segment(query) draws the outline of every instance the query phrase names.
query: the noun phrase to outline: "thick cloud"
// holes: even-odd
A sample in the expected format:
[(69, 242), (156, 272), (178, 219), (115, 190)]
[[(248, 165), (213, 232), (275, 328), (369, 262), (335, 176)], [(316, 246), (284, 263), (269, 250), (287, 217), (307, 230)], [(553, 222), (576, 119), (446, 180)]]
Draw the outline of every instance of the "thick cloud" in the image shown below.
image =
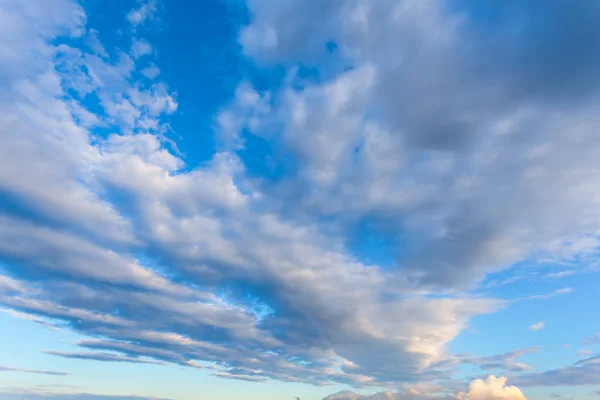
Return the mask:
[[(139, 61), (122, 52), (110, 59), (93, 31), (86, 31), (83, 12), (78, 5), (65, 1), (54, 4), (65, 9), (54, 19), (43, 16), (50, 29), (37, 32), (35, 20), (16, 2), (4, 6), (18, 23), (12, 29), (27, 39), (14, 44), (27, 52), (44, 55), (27, 62), (27, 68), (11, 68), (2, 83), (7, 86), (1, 109), (10, 123), (3, 124), (1, 138), (5, 152), (2, 187), (7, 194), (1, 217), (0, 246), (5, 274), (0, 301), (20, 315), (39, 320), (50, 319), (87, 335), (103, 337), (79, 343), (86, 351), (68, 353), (51, 351), (56, 356), (105, 361), (164, 362), (209, 369), (222, 378), (261, 381), (267, 378), (315, 383), (342, 382), (361, 386), (394, 380), (412, 379), (446, 356), (446, 344), (461, 332), (470, 317), (500, 308), (503, 302), (481, 298), (429, 298), (400, 275), (360, 263), (344, 251), (343, 238), (329, 235), (318, 222), (297, 221), (273, 210), (270, 202), (245, 175), (245, 167), (235, 152), (218, 152), (208, 164), (188, 171), (164, 135), (163, 118), (178, 107), (165, 84), (133, 80)], [(55, 35), (63, 32), (94, 46), (71, 47), (51, 44)], [(79, 96), (95, 96), (104, 112), (94, 114), (83, 106)], [(121, 134), (94, 136), (94, 127), (111, 127)], [(67, 97), (67, 89), (77, 93)]]
[(525, 397), (518, 387), (514, 386), (507, 386), (506, 383), (507, 379), (503, 377), (497, 378), (493, 376), (490, 376), (484, 380), (480, 379), (474, 380), (469, 386), (469, 391), (459, 393), (456, 400), (525, 400)]
[[(589, 183), (599, 178), (595, 155), (600, 145), (594, 132), (598, 114), (597, 73), (600, 59), (593, 50), (600, 42), (600, 33), (594, 21), (600, 10), (594, 1), (551, 2), (541, 7), (535, 2), (501, 2), (495, 5), (430, 1), (386, 1), (370, 2), (343, 0), (331, 2), (305, 1), (249, 1), (255, 19), (240, 36), (247, 52), (261, 63), (309, 63), (319, 70), (319, 80), (299, 79), (267, 96), (273, 99), (274, 110), (262, 125), (254, 120), (250, 130), (280, 144), (282, 154), (294, 153), (302, 167), (293, 183), (284, 184), (284, 193), (289, 193), (288, 204), (338, 218), (375, 218), (383, 232), (391, 232), (408, 241), (398, 253), (400, 263), (410, 269), (420, 282), (443, 287), (463, 287), (483, 277), (486, 272), (505, 268), (518, 261), (543, 254), (567, 258), (596, 250), (597, 192)], [(335, 42), (337, 50), (332, 54), (325, 50), (327, 42)], [(491, 15), (483, 26), (481, 14)], [(319, 29), (303, 29), (316, 23)], [(288, 15), (294, 15), (294, 23), (289, 23)], [(579, 29), (567, 28), (576, 23)]]
[[(222, 146), (207, 163), (187, 166), (168, 134), (167, 117), (178, 109), (177, 95), (142, 71), (153, 67), (151, 49), (131, 45), (143, 43), (135, 27), (152, 21), (157, 10), (156, 2), (145, 3), (127, 15), (134, 38), (125, 51), (103, 48), (95, 32), (85, 27), (85, 12), (75, 1), (41, 0), (37, 8), (16, 0), (0, 5), (0, 36), (8, 38), (0, 47), (0, 114), (0, 207), (0, 302), (22, 317), (54, 322), (90, 337), (79, 342), (80, 352), (50, 352), (56, 356), (104, 361), (161, 362), (206, 369), (225, 379), (260, 381), (271, 379), (318, 384), (341, 383), (357, 386), (379, 386), (448, 376), (448, 343), (464, 329), (471, 318), (507, 306), (507, 302), (451, 291), (469, 285), (491, 272), (532, 256), (547, 253), (557, 257), (585, 257), (597, 247), (598, 198), (596, 194), (598, 141), (595, 132), (598, 105), (594, 93), (574, 84), (557, 93), (542, 85), (544, 75), (531, 72), (549, 59), (528, 54), (532, 44), (504, 34), (471, 42), (467, 31), (478, 28), (464, 11), (446, 8), (436, 1), (272, 1), (248, 3), (254, 16), (240, 35), (245, 51), (259, 63), (280, 63), (291, 69), (281, 89), (263, 94), (242, 83), (233, 102), (216, 119)], [(407, 238), (401, 268), (385, 268), (360, 261), (347, 249), (348, 235), (364, 219), (388, 235)], [(240, 153), (245, 141), (259, 137), (271, 141), (281, 156), (297, 165), (280, 180), (255, 178)], [(575, 67), (584, 82), (593, 78), (596, 60), (574, 51), (575, 59), (547, 74), (556, 80)], [(520, 353), (487, 360), (474, 358), (469, 362), (487, 368), (528, 369), (515, 361)], [(320, 61), (319, 78), (299, 79), (292, 65)], [(573, 18), (570, 13), (548, 15), (547, 26), (554, 26), (554, 18)], [(539, 80), (523, 95), (524, 82), (534, 74)], [(84, 98), (95, 100), (100, 111), (86, 108)], [(539, 35), (551, 49), (557, 37)], [(572, 12), (594, 13), (576, 3)], [(527, 65), (513, 64), (522, 55), (528, 55)], [(69, 36), (68, 45), (54, 39)], [(585, 30), (595, 36), (595, 25)]]

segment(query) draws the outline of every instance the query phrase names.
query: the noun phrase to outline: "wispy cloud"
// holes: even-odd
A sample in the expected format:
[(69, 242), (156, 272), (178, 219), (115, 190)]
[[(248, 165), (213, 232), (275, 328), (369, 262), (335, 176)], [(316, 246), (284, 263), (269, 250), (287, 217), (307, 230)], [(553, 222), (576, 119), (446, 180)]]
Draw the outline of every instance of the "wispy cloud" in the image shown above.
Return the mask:
[(90, 360), (108, 362), (125, 362), (129, 363), (152, 364), (157, 364), (161, 365), (165, 363), (161, 362), (149, 360), (136, 357), (131, 357), (118, 354), (95, 352), (64, 352), (58, 351), (46, 350), (45, 353), (56, 356), (66, 358), (78, 359), (85, 360)]
[(153, 397), (147, 397), (111, 395), (104, 395), (84, 393), (70, 393), (46, 391), (42, 389), (33, 391), (26, 389), (14, 389), (10, 391), (4, 391), (0, 390), (0, 398), (3, 400), (66, 400), (170, 400), (166, 399)]
[(543, 300), (552, 298), (558, 296), (569, 294), (573, 292), (573, 289), (569, 287), (565, 287), (565, 288), (558, 289), (552, 292), (544, 294), (530, 296), (519, 299), (516, 301), (533, 300)]
[(516, 379), (518, 385), (525, 387), (560, 386), (566, 386), (589, 385), (600, 384), (600, 355), (580, 360), (573, 364), (565, 367), (538, 373), (524, 374)]
[(545, 327), (545, 323), (543, 322), (538, 322), (533, 324), (528, 327), (528, 330), (535, 331), (539, 331), (544, 329)]
[(584, 340), (580, 343), (583, 345), (589, 345), (600, 344), (600, 332), (597, 332), (594, 336)]
[(5, 372), (18, 372), (34, 374), (50, 375), (57, 376), (65, 376), (69, 375), (68, 373), (55, 371), (41, 370), (21, 368), (16, 367), (4, 366), (0, 366), (0, 372), (4, 371)]

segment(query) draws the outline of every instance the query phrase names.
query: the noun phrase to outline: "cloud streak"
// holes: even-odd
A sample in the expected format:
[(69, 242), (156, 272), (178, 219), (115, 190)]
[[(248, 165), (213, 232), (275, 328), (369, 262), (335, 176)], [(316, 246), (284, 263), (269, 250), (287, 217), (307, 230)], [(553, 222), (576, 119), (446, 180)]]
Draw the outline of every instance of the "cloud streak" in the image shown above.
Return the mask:
[(107, 362), (124, 362), (129, 363), (150, 364), (154, 364), (163, 365), (164, 363), (132, 357), (125, 356), (116, 354), (95, 352), (63, 352), (59, 351), (47, 350), (45, 353), (56, 356), (66, 358), (85, 360), (89, 360)]
[(32, 374), (50, 375), (55, 376), (65, 376), (69, 375), (68, 373), (55, 371), (41, 370), (30, 369), (14, 367), (6, 366), (0, 366), (0, 372), (18, 372)]

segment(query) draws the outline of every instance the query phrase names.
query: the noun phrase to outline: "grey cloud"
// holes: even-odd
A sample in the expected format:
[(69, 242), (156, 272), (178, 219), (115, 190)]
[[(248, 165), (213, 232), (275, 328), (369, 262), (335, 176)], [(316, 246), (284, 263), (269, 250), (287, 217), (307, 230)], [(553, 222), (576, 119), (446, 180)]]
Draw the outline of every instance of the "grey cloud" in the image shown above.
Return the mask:
[(40, 370), (30, 369), (4, 366), (0, 366), (0, 372), (4, 371), (5, 372), (18, 372), (36, 374), (48, 375), (59, 376), (65, 376), (70, 374), (63, 372)]
[(265, 382), (267, 379), (259, 377), (243, 375), (232, 374), (226, 373), (217, 373), (213, 375), (224, 379), (226, 379), (241, 380), (249, 382)]
[(585, 359), (583, 359), (569, 366), (539, 373), (522, 375), (515, 379), (515, 383), (520, 386), (525, 387), (558, 386), (566, 386), (591, 385), (600, 384), (600, 356), (596, 356)]
[(542, 347), (531, 347), (533, 348), (519, 349), (503, 354), (486, 357), (467, 357), (461, 360), (461, 363), (472, 364), (483, 370), (496, 370), (516, 372), (521, 372), (533, 369), (533, 368), (526, 364), (517, 361), (518, 358), (530, 354), (534, 354), (540, 351)]
[[(421, 400), (430, 399), (445, 400), (456, 399), (451, 390), (435, 385), (418, 384), (411, 388), (406, 388), (396, 392), (388, 391), (375, 393), (368, 395), (360, 395), (354, 392), (346, 390), (326, 396), (323, 400), (410, 400), (408, 399)], [(430, 390), (423, 390), (420, 386), (426, 387), (431, 386)]]
[[(0, 96), (0, 116), (12, 115), (0, 129), (3, 167), (0, 180), (9, 200), (0, 220), (0, 256), (9, 262), (0, 279), (0, 302), (22, 313), (56, 319), (90, 338), (78, 344), (83, 349), (119, 354), (92, 356), (124, 360), (150, 359), (196, 368), (209, 368), (222, 378), (260, 381), (268, 379), (324, 385), (336, 382), (365, 388), (441, 375), (435, 368), (448, 359), (446, 345), (466, 327), (469, 319), (505, 307), (506, 302), (463, 294), (453, 298), (447, 291), (505, 266), (549, 242), (554, 253), (579, 254), (592, 247), (589, 240), (562, 248), (558, 239), (590, 231), (598, 209), (592, 202), (595, 176), (588, 168), (597, 157), (592, 106), (569, 115), (546, 114), (544, 107), (526, 112), (508, 102), (495, 108), (496, 92), (477, 79), (462, 94), (460, 81), (472, 71), (453, 50), (461, 37), (454, 20), (428, 1), (422, 9), (390, 1), (373, 2), (372, 14), (354, 9), (354, 2), (288, 2), (252, 3), (256, 20), (242, 36), (245, 44), (274, 31), (279, 38), (267, 58), (298, 60), (322, 39), (319, 34), (340, 33), (341, 52), (357, 66), (321, 85), (273, 95), (275, 109), (265, 117), (265, 100), (243, 91), (237, 106), (250, 104), (259, 111), (243, 109), (247, 124), (283, 126), (284, 135), (271, 139), (302, 163), (300, 174), (270, 188), (251, 179), (236, 151), (224, 149), (203, 165), (191, 168), (165, 147), (160, 120), (177, 108), (176, 99), (163, 84), (132, 82), (135, 63), (125, 53), (113, 64), (96, 51), (53, 46), (50, 42), (59, 32), (85, 29), (78, 5), (60, 2), (70, 12), (34, 16), (53, 28), (37, 33), (35, 20), (21, 25), (20, 36), (36, 39), (13, 43), (15, 50), (49, 55), (33, 66), (26, 60), (1, 60), (10, 65), (0, 83), (25, 82)], [(361, 263), (347, 251), (344, 233), (358, 218), (384, 218), (391, 227), (425, 232), (428, 242), (414, 244), (424, 252), (405, 261), (411, 273)], [(74, 87), (78, 93), (96, 96), (104, 112), (93, 118), (62, 99)], [(386, 56), (396, 54), (391, 43), (400, 37), (407, 57), (406, 76), (397, 77), (398, 59), (382, 64), (384, 54), (371, 54), (372, 43), (382, 38)], [(300, 33), (318, 37), (299, 40), (297, 29), (307, 26), (305, 10), (319, 10), (320, 28)], [(107, 137), (94, 137), (92, 126), (101, 122), (121, 132)], [(343, 215), (339, 226), (318, 219), (322, 215)], [(91, 352), (54, 353), (65, 357), (92, 358)], [(397, 3), (401, 24), (392, 23), (389, 9)], [(566, 202), (585, 219), (560, 213)], [(421, 283), (440, 285), (447, 296), (440, 296)], [(306, 196), (295, 196), (289, 187), (306, 188)], [(562, 134), (567, 131), (582, 138), (575, 144)], [(441, 81), (447, 69), (456, 69), (449, 82)], [(365, 115), (384, 115), (383, 121), (370, 121)], [(336, 25), (355, 10), (358, 17)], [(133, 15), (130, 20), (134, 26), (146, 19)], [(556, 156), (547, 147), (560, 147), (564, 152)], [(549, 134), (524, 136), (532, 129)], [(427, 84), (430, 74), (439, 78)], [(542, 198), (549, 206), (537, 206)]]
[(47, 350), (45, 353), (56, 356), (66, 358), (78, 359), (85, 360), (90, 360), (108, 362), (126, 362), (130, 363), (151, 364), (158, 364), (160, 365), (164, 363), (132, 357), (125, 356), (116, 354), (95, 352), (66, 352)]
[(329, 395), (322, 400), (396, 400), (400, 395), (390, 392), (384, 392), (378, 393), (371, 395), (360, 395), (353, 392), (345, 390), (334, 394)]

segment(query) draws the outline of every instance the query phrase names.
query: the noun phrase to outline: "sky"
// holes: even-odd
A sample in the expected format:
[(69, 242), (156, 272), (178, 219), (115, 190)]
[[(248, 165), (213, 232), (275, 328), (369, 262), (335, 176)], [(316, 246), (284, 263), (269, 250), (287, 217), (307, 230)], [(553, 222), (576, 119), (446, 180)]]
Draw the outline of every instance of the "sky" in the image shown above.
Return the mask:
[(595, 0), (202, 0), (0, 0), (0, 387), (0, 400), (409, 400), (592, 400), (600, 397), (600, 187), (600, 24), (600, 3)]

